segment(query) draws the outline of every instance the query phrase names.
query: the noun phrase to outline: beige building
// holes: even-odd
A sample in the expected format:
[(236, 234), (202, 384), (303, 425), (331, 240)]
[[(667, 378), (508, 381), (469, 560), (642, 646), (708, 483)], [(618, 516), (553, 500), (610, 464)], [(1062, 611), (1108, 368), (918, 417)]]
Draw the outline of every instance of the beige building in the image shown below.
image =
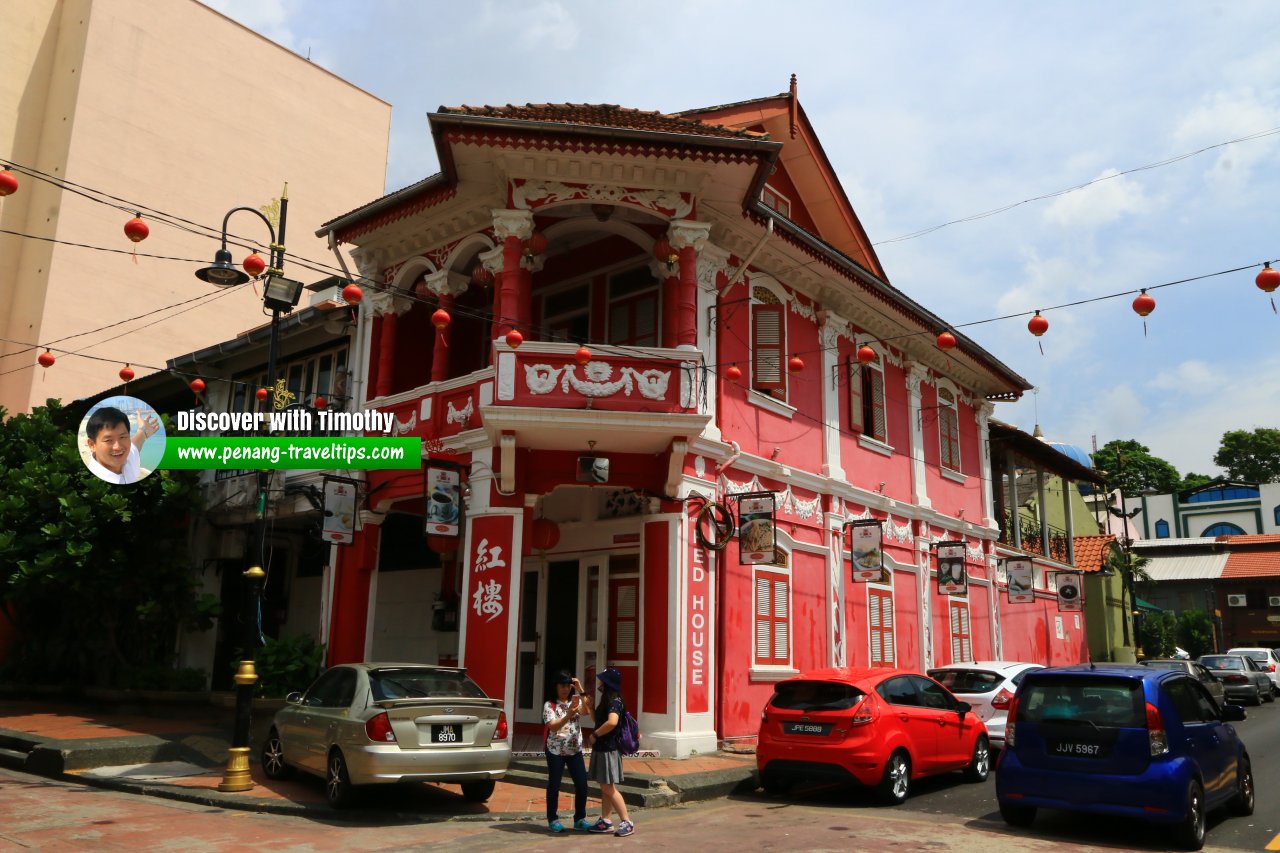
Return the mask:
[[(390, 105), (194, 0), (23, 0), (7, 6), (0, 32), (0, 161), (14, 164), (21, 189), (0, 201), (0, 229), (29, 236), (0, 236), (0, 407), (23, 412), (51, 397), (68, 401), (117, 384), (123, 363), (130, 362), (139, 377), (161, 368), (170, 355), (231, 338), (263, 322), (260, 298), (251, 285), (219, 293), (192, 274), (212, 259), (218, 242), (150, 219), (150, 236), (136, 251), (194, 261), (133, 257), (122, 227), (132, 215), (20, 173), (28, 168), (217, 229), (233, 207), (268, 207), (288, 181), (290, 201), (286, 243), (291, 254), (332, 266), (334, 254), (313, 235), (324, 221), (383, 192), (391, 110)], [(259, 244), (266, 258), (267, 227), (250, 213), (233, 214), (227, 230)], [(324, 276), (290, 260), (285, 274), (306, 282)], [(51, 346), (58, 362), (49, 370), (39, 367), (35, 345)], [(122, 322), (206, 293), (216, 298)], [(70, 246), (67, 242), (126, 250), (117, 254)], [(231, 247), (238, 263), (249, 251)]]

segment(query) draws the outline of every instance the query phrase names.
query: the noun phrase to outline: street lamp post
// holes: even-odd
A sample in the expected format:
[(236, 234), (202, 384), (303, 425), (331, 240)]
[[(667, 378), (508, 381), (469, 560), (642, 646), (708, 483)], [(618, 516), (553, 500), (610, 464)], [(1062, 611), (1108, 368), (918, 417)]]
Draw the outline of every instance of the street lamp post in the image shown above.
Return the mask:
[[(257, 479), (258, 491), (254, 524), (251, 565), (243, 574), (247, 582), (245, 605), (244, 655), (235, 676), (236, 690), (235, 723), (228, 761), (219, 790), (225, 792), (238, 792), (252, 789), (253, 783), (249, 768), (252, 700), (257, 680), (254, 656), (261, 639), (261, 598), (265, 573), (262, 567), (266, 550), (267, 526), (266, 514), (271, 472), (265, 468), (259, 470)], [(227, 248), (227, 224), (232, 214), (242, 210), (255, 214), (266, 224), (271, 235), (270, 256), (263, 302), (271, 311), (267, 379), (272, 409), (277, 408), (282, 389), (276, 389), (276, 368), (280, 314), (290, 312), (297, 303), (302, 287), (301, 283), (283, 278), (284, 252), (288, 203), (287, 184), (280, 200), (278, 234), (269, 219), (256, 208), (235, 207), (224, 216), (221, 234), (221, 248), (216, 252), (214, 263), (195, 272), (198, 278), (217, 287), (233, 287), (249, 282), (250, 276), (234, 265), (231, 253)]]

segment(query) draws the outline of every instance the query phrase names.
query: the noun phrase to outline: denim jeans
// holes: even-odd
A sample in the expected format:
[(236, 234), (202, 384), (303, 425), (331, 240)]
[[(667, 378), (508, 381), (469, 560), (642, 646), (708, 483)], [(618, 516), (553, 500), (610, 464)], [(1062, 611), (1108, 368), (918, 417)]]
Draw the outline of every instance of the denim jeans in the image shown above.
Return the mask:
[(566, 756), (553, 754), (548, 751), (546, 755), (548, 766), (548, 782), (546, 799), (548, 824), (558, 818), (558, 797), (564, 769), (568, 767), (575, 789), (574, 822), (585, 819), (588, 793), (588, 778), (583, 756), (581, 752)]

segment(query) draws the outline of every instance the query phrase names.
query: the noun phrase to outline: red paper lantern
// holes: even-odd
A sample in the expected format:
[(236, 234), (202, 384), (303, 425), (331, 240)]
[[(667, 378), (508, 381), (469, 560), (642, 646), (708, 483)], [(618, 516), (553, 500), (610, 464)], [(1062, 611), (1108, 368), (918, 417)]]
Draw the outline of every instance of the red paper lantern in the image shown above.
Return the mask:
[(542, 254), (547, 250), (548, 244), (547, 238), (540, 232), (534, 232), (525, 242), (524, 246), (526, 255), (531, 257)]
[(1036, 337), (1042, 336), (1049, 329), (1049, 323), (1037, 310), (1034, 315), (1029, 321), (1027, 327), (1029, 332)]
[(793, 355), (788, 361), (788, 368), (790, 372), (797, 373), (804, 370), (805, 365), (802, 359), (797, 355)]
[(523, 343), (524, 339), (522, 333), (518, 330), (513, 328), (506, 334), (505, 339), (508, 346), (513, 350), (518, 348)]
[(451, 321), (449, 313), (445, 309), (440, 308), (433, 313), (431, 319), (432, 324), (438, 331), (442, 331), (448, 327)]
[(742, 377), (742, 370), (735, 364), (728, 366), (725, 370), (725, 378), (732, 382), (737, 383)]
[(1260, 289), (1267, 293), (1273, 293), (1280, 285), (1280, 270), (1273, 269), (1269, 262), (1265, 262), (1263, 271), (1260, 271), (1255, 280), (1256, 286)]
[(8, 196), (17, 191), (19, 184), (17, 177), (8, 170), (0, 170), (0, 197)]
[(661, 262), (669, 265), (677, 262), (679, 258), (678, 254), (667, 239), (660, 238), (654, 243), (653, 252), (654, 257)]
[(531, 529), (531, 547), (538, 551), (547, 551), (555, 547), (560, 539), (560, 530), (558, 524), (548, 519), (542, 518), (533, 521)]
[(353, 282), (342, 288), (341, 295), (344, 301), (351, 305), (359, 304), (363, 297), (363, 292), (361, 288)]
[(251, 253), (242, 261), (242, 266), (246, 273), (255, 278), (261, 275), (266, 268), (266, 264), (263, 258), (256, 253)]
[(194, 393), (199, 394), (205, 390), (206, 384), (202, 379), (196, 378), (191, 381), (189, 386)]
[(314, 401), (314, 406), (317, 410), (327, 408), (328, 404), (326, 399), (322, 396), (317, 396)]
[(131, 381), (135, 376), (135, 371), (133, 370), (126, 364), (119, 372), (120, 379), (125, 383)]
[(1152, 313), (1156, 306), (1156, 300), (1147, 294), (1146, 289), (1142, 289), (1140, 295), (1135, 298), (1132, 304), (1133, 309), (1140, 317), (1145, 317)]
[(579, 347), (579, 349), (575, 352), (574, 359), (577, 364), (581, 366), (584, 366), (592, 360), (592, 354), (588, 348), (584, 345)]
[(473, 268), (471, 274), (472, 281), (481, 286), (486, 287), (492, 284), (494, 280), (494, 273), (482, 263), (477, 263)]
[(255, 395), (256, 399), (261, 402), (266, 400), (269, 394), (268, 390), (265, 388), (260, 388), (256, 390)]
[(864, 344), (857, 349), (856, 357), (860, 364), (869, 364), (876, 361), (877, 355), (874, 349), (869, 344)]
[(954, 335), (946, 330), (938, 334), (936, 341), (938, 348), (944, 351), (949, 351), (953, 349), (957, 346), (957, 341)]
[(124, 226), (124, 232), (127, 238), (133, 242), (138, 243), (146, 239), (149, 235), (149, 227), (139, 216), (127, 221)]
[(47, 350), (38, 356), (38, 361), (41, 366), (45, 368), (51, 367), (55, 363), (56, 359), (54, 355), (49, 351)]

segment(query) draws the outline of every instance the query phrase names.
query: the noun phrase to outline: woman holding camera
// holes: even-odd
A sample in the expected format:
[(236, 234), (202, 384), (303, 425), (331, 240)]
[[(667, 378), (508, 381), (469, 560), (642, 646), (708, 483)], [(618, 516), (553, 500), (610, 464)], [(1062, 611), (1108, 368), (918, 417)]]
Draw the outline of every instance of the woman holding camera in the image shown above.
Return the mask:
[(579, 718), (592, 712), (590, 698), (585, 693), (579, 680), (567, 671), (560, 671), (554, 683), (554, 696), (545, 703), (543, 710), (543, 720), (546, 727), (545, 751), (548, 764), (548, 782), (546, 798), (548, 828), (555, 833), (565, 832), (565, 826), (558, 820), (558, 797), (564, 769), (568, 767), (575, 789), (574, 827), (583, 831), (593, 826), (585, 819), (588, 794), (588, 779), (582, 751), (582, 733)]

